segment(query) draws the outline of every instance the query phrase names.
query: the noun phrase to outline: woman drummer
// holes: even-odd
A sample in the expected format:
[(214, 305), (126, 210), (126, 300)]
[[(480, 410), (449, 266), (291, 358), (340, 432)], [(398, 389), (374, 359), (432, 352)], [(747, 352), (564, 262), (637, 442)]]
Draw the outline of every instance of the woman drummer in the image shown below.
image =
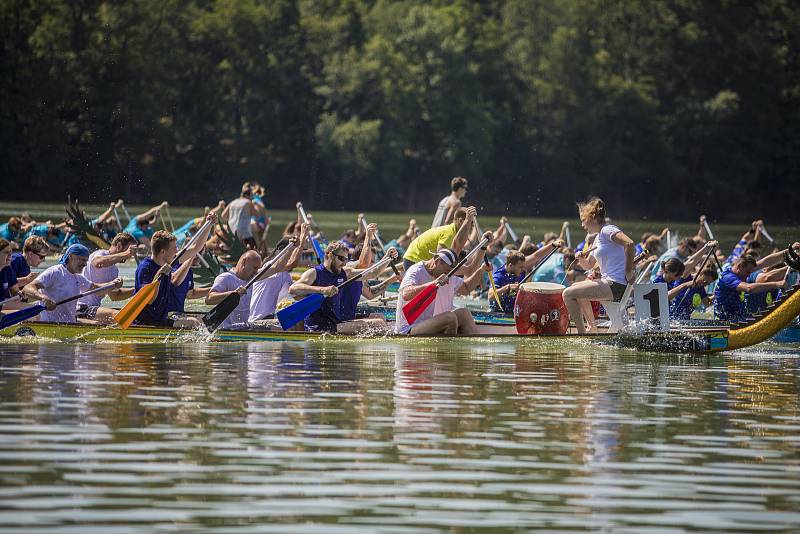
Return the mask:
[(592, 198), (578, 206), (582, 227), (590, 233), (597, 233), (592, 252), (583, 251), (575, 255), (579, 264), (588, 271), (593, 268), (599, 268), (599, 275), (576, 283), (564, 290), (563, 295), (564, 301), (579, 334), (585, 334), (586, 330), (583, 317), (590, 321), (590, 329), (594, 329), (593, 315), (590, 301), (620, 301), (628, 283), (634, 280), (634, 259), (635, 243), (616, 226), (606, 222), (606, 212), (604, 202), (598, 198)]

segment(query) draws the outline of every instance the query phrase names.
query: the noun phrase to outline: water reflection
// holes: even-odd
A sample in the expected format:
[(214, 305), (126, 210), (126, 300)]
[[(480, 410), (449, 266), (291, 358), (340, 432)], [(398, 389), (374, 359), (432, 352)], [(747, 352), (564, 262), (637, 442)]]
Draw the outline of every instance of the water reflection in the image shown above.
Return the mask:
[(426, 343), (399, 345), (382, 339), (351, 343), (185, 345), (83, 344), (2, 345), (0, 388), (0, 528), (64, 530), (78, 524), (108, 531), (133, 527), (210, 530), (424, 532), (473, 527), (500, 530), (526, 528), (635, 531), (650, 529), (740, 531), (800, 528), (798, 357), (778, 347), (773, 355), (687, 358), (553, 345)]

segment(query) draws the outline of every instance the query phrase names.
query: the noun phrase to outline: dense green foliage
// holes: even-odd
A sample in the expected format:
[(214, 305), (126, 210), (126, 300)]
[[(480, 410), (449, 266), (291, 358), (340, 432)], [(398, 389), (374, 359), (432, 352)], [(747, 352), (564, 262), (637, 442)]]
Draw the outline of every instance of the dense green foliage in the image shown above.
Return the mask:
[(0, 0), (1, 68), (0, 168), (6, 198), (54, 200), (70, 192), (87, 201), (121, 197), (140, 202), (166, 198), (176, 203), (203, 203), (236, 193), (243, 179), (259, 180), (268, 186), (268, 206), (286, 205), (300, 198), (311, 208), (430, 209), (447, 193), (450, 176), (461, 174), (471, 178), (470, 197), (492, 210), (535, 216), (572, 213), (571, 203), (593, 192), (606, 198), (615, 217), (693, 217), (701, 210), (716, 219), (747, 219), (757, 215), (796, 223), (800, 161), (800, 4), (787, 0), (734, 1), (489, 0), (482, 2), (335, 0), (139, 0), (134, 2), (86, 0)]

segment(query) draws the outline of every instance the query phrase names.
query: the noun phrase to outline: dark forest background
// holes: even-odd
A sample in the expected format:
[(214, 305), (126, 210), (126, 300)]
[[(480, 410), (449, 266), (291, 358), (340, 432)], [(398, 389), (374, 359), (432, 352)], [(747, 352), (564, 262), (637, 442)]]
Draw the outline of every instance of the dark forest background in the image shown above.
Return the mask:
[(432, 211), (455, 174), (470, 177), (470, 196), (491, 211), (534, 216), (572, 214), (574, 201), (593, 193), (604, 197), (617, 217), (688, 218), (706, 211), (714, 220), (750, 220), (757, 215), (794, 224), (800, 215), (800, 3), (785, 0), (703, 1), (510, 0), (506, 1), (134, 0), (0, 0), (0, 114), (0, 173), (5, 200), (61, 200), (69, 192), (88, 202), (121, 197), (133, 203), (167, 199), (176, 204), (202, 204), (236, 195), (243, 179), (256, 180), (268, 186), (267, 206), (288, 206), (300, 198), (311, 208)]

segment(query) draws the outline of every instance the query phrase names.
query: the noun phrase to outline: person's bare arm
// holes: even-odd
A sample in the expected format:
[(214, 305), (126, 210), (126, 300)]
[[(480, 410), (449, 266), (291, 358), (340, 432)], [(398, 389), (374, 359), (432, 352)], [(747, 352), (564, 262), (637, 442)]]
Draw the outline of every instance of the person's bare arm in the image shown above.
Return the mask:
[(563, 242), (559, 239), (538, 249), (534, 252), (525, 258), (524, 269), (527, 271), (539, 265), (540, 262), (552, 251), (563, 246)]
[(717, 245), (717, 241), (710, 241), (700, 248), (684, 262), (684, 270), (681, 276), (688, 276), (692, 274), (698, 264), (708, 253), (711, 248)]
[(758, 260), (756, 264), (758, 269), (766, 269), (782, 262), (784, 253), (787, 249), (784, 249), (766, 256)]
[(467, 213), (466, 218), (462, 226), (458, 230), (452, 242), (452, 250), (458, 255), (464, 247), (469, 236), (472, 231), (477, 215), (477, 209), (471, 206), (472, 207), (467, 208)]
[(625, 234), (621, 231), (614, 234), (611, 238), (612, 241), (617, 244), (625, 247), (626, 265), (626, 279), (630, 284), (635, 277), (635, 273), (633, 260), (635, 255), (635, 243)]
[(451, 197), (448, 203), (448, 210), (444, 222), (445, 225), (453, 222), (455, 213), (461, 206), (461, 201)]
[(327, 297), (331, 297), (338, 293), (336, 286), (316, 286), (312, 285), (316, 279), (316, 269), (309, 269), (295, 282), (291, 285), (289, 291), (292, 296), (296, 297), (300, 297), (316, 293), (321, 294)]
[(476, 261), (470, 263), (474, 265), (468, 268), (465, 274), (464, 282), (458, 289), (457, 294), (462, 295), (467, 295), (480, 284), (484, 273), (483, 267), (485, 251), (481, 250), (473, 256)]
[(110, 254), (103, 256), (95, 256), (91, 261), (92, 267), (99, 268), (106, 268), (116, 264), (124, 262), (128, 259), (134, 257), (136, 250), (136, 246), (132, 244), (129, 248), (121, 252), (114, 254)]

